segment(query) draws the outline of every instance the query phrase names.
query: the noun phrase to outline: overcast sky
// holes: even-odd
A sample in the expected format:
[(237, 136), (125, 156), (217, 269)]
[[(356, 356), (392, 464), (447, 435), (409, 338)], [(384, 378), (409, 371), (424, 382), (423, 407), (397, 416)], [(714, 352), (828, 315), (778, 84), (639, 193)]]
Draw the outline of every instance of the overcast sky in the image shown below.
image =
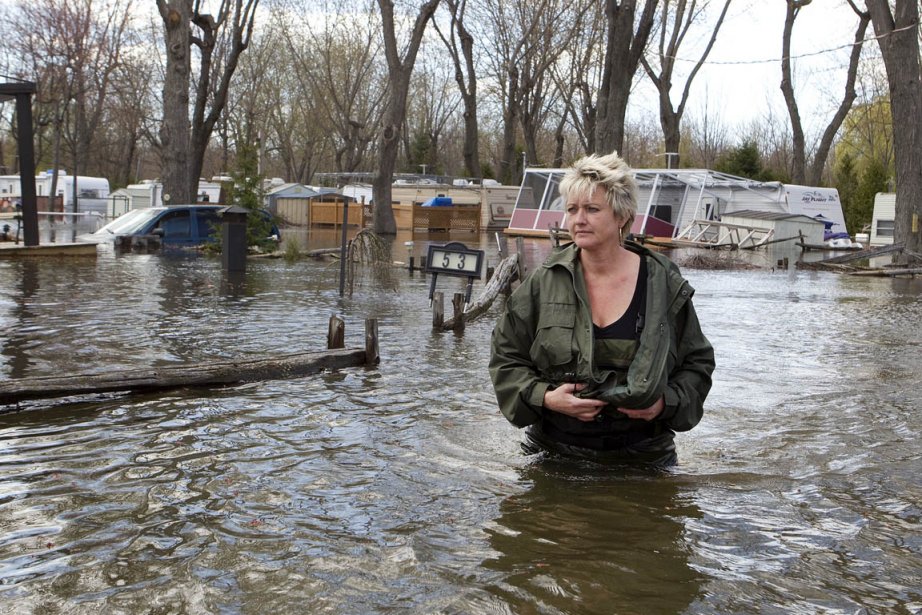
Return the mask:
[[(764, 116), (770, 108), (785, 118), (786, 112), (779, 87), (781, 76), (781, 38), (785, 15), (786, 0), (734, 0), (713, 50), (693, 85), (692, 97), (685, 118), (699, 118), (703, 115), (705, 98), (710, 108), (720, 107), (719, 120), (729, 126), (740, 126)], [(795, 86), (802, 117), (808, 132), (826, 124), (842, 95), (849, 51), (858, 19), (844, 0), (814, 0), (802, 9), (795, 25), (792, 41)], [(647, 82), (632, 97), (630, 117), (658, 118), (656, 95)], [(681, 62), (689, 71), (698, 57), (687, 44), (679, 56), (691, 61)], [(150, 11), (154, 2), (150, 0), (142, 0), (137, 10)], [(673, 98), (677, 102), (683, 83), (677, 79)], [(13, 4), (13, 0), (0, 0), (0, 6)], [(870, 45), (877, 54), (877, 41), (871, 41)], [(866, 37), (873, 36), (873, 28), (869, 26)], [(720, 0), (711, 0), (712, 7), (721, 4)]]
[[(764, 115), (771, 105), (783, 118), (787, 116), (780, 90), (781, 72), (780, 63), (786, 4), (784, 0), (734, 0), (708, 62), (694, 82), (693, 97), (688, 113), (701, 116), (705, 91), (710, 107), (720, 104), (722, 121), (730, 125), (739, 125)], [(844, 47), (852, 42), (858, 18), (843, 0), (815, 0), (802, 9), (795, 23), (792, 40), (794, 79), (800, 109), (806, 123), (825, 125), (842, 96), (850, 48)], [(869, 25), (866, 37), (873, 36), (873, 28)], [(877, 53), (876, 40), (869, 43)], [(692, 60), (698, 56), (679, 54)]]

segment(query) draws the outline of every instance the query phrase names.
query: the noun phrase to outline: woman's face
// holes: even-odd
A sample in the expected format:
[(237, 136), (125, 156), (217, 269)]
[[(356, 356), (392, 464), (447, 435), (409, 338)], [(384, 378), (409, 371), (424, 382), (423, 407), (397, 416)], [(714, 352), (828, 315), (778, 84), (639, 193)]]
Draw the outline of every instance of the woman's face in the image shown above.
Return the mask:
[(602, 247), (609, 248), (620, 243), (620, 227), (623, 221), (616, 217), (607, 200), (604, 188), (598, 186), (590, 193), (573, 194), (565, 205), (566, 217), (566, 226), (573, 240), (577, 246), (584, 250), (590, 250)]

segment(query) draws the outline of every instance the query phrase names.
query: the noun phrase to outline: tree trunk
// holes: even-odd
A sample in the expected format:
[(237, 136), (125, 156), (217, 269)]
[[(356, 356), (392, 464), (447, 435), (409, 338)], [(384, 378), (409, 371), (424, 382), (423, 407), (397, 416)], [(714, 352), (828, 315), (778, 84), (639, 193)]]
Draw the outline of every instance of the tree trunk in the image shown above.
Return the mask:
[(471, 95), (462, 92), (462, 99), (464, 107), (463, 117), (464, 123), (464, 133), (463, 158), (467, 174), (472, 178), (478, 179), (482, 178), (483, 174), (479, 156), (479, 124), (477, 116), (476, 86), (471, 82)]
[(680, 168), (680, 145), (681, 141), (680, 126), (681, 116), (672, 110), (671, 103), (660, 100), (661, 107), (660, 120), (664, 136), (665, 156), (665, 168)]
[(855, 33), (843, 98), (834, 116), (824, 131), (814, 157), (808, 178), (810, 185), (819, 186), (823, 184), (823, 174), (829, 154), (837, 134), (851, 109), (853, 104), (857, 97), (855, 86), (864, 39), (870, 20), (870, 13), (860, 11), (851, 1), (849, 3), (859, 18), (859, 23)]
[(665, 3), (662, 13), (658, 49), (659, 72), (655, 71), (652, 65), (642, 57), (641, 61), (646, 72), (658, 90), (660, 122), (663, 133), (667, 168), (679, 168), (681, 164), (681, 123), (689, 97), (691, 85), (713, 47), (729, 7), (731, 0), (725, 0), (720, 15), (712, 29), (708, 43), (685, 80), (678, 106), (673, 106), (672, 93), (674, 70), (677, 59), (680, 55), (680, 48), (688, 31), (702, 14), (693, 1), (688, 6), (688, 0), (679, 0), (675, 5), (675, 11), (670, 24), (669, 14), (670, 2)]
[(516, 148), (516, 129), (518, 125), (518, 111), (516, 101), (518, 97), (518, 70), (513, 66), (507, 73), (508, 99), (503, 114), (503, 141), (502, 158), (500, 162), (500, 179), (503, 184), (510, 185), (518, 184), (516, 176), (517, 161)]
[(381, 13), (386, 56), (388, 67), (388, 99), (379, 140), (378, 163), (372, 187), (374, 196), (373, 221), (374, 232), (380, 235), (395, 235), (397, 229), (392, 207), (392, 185), (400, 138), (400, 132), (406, 117), (406, 105), (410, 78), (426, 26), (441, 0), (429, 0), (420, 8), (403, 59), (399, 55), (394, 16), (394, 5), (392, 0), (377, 0)]
[(599, 152), (621, 151), (624, 143), (624, 125), (631, 84), (654, 23), (658, 0), (646, 0), (635, 32), (634, 26), (637, 0), (605, 0), (605, 10), (608, 31), (602, 81), (598, 99), (596, 125), (596, 146)]
[[(392, 205), (392, 185), (399, 143), (401, 121), (394, 116), (401, 115), (399, 110), (395, 109), (391, 102), (385, 112), (384, 123), (379, 142), (378, 164), (372, 187), (374, 197), (373, 220), (373, 228), (376, 234), (395, 235), (397, 230)], [(405, 97), (402, 108), (405, 114)]]
[[(195, 203), (205, 153), (216, 123), (223, 113), (231, 80), (239, 62), (239, 56), (247, 47), (252, 33), (254, 16), (259, 0), (240, 0), (222, 3), (217, 18), (198, 12), (199, 3), (191, 0), (156, 0), (164, 26), (167, 56), (163, 88), (163, 118), (160, 131), (161, 161), (164, 198), (169, 195), (169, 203)], [(190, 122), (191, 47), (194, 43), (200, 49), (199, 73), (195, 88), (195, 98)], [(219, 71), (213, 68), (216, 42), (223, 27), (226, 31), (227, 44)], [(199, 28), (202, 37), (193, 37), (192, 24)]]
[(158, 6), (163, 22), (167, 53), (163, 87), (163, 117), (159, 133), (161, 148), (161, 175), (164, 199), (172, 203), (191, 203), (194, 195), (190, 187), (190, 145), (191, 131), (189, 119), (189, 90), (191, 70), (191, 36), (192, 0), (158, 0)]
[(788, 112), (792, 130), (793, 157), (790, 170), (792, 183), (801, 185), (805, 183), (806, 149), (804, 133), (792, 82), (791, 65), (791, 39), (794, 22), (802, 7), (809, 3), (813, 0), (786, 0), (786, 17), (783, 30), (782, 45), (782, 79), (780, 85)]
[[(922, 211), (922, 131), (920, 131), (919, 118), (922, 113), (922, 75), (920, 71), (918, 30), (919, 8), (917, 0), (896, 0), (893, 12), (887, 0), (865, 0), (880, 47), (888, 77), (894, 138), (896, 189), (895, 243), (902, 243), (909, 253), (922, 253), (922, 225), (918, 222)], [(909, 262), (904, 252), (902, 257), (896, 258), (897, 262)]]
[[(468, 174), (474, 178), (482, 178), (482, 172), (479, 154), (479, 122), (477, 112), (477, 81), (474, 57), (474, 40), (461, 22), (458, 30), (461, 41), (462, 51), (467, 69), (468, 85), (466, 89), (461, 87), (464, 110), (464, 136), (463, 157)], [(459, 87), (463, 81), (463, 76), (459, 80)]]

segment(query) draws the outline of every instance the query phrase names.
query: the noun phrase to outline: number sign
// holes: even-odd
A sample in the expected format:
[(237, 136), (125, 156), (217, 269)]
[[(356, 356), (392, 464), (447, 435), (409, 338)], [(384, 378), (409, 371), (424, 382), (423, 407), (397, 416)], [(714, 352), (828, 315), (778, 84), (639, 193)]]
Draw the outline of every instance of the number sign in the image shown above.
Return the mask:
[(457, 241), (441, 246), (429, 245), (426, 270), (430, 273), (439, 273), (449, 275), (480, 278), (484, 254), (483, 250), (472, 250)]
[(431, 306), (438, 274), (467, 277), (468, 281), (465, 297), (465, 304), (469, 303), (474, 278), (481, 278), (482, 267), (484, 258), (484, 251), (468, 249), (465, 245), (459, 242), (452, 242), (441, 246), (429, 245), (426, 266), (426, 272), (432, 274), (429, 297)]

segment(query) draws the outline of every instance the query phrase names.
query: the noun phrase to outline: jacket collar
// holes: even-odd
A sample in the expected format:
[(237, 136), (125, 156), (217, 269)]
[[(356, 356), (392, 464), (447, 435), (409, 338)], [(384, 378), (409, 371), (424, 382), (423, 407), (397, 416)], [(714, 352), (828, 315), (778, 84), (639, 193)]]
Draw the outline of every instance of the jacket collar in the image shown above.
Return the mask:
[[(553, 251), (546, 259), (542, 265), (546, 268), (552, 268), (556, 266), (562, 266), (573, 272), (579, 257), (580, 250), (575, 243), (569, 243), (562, 247)], [(654, 253), (647, 248), (632, 241), (625, 241), (624, 246), (627, 249), (642, 256), (648, 256)]]

